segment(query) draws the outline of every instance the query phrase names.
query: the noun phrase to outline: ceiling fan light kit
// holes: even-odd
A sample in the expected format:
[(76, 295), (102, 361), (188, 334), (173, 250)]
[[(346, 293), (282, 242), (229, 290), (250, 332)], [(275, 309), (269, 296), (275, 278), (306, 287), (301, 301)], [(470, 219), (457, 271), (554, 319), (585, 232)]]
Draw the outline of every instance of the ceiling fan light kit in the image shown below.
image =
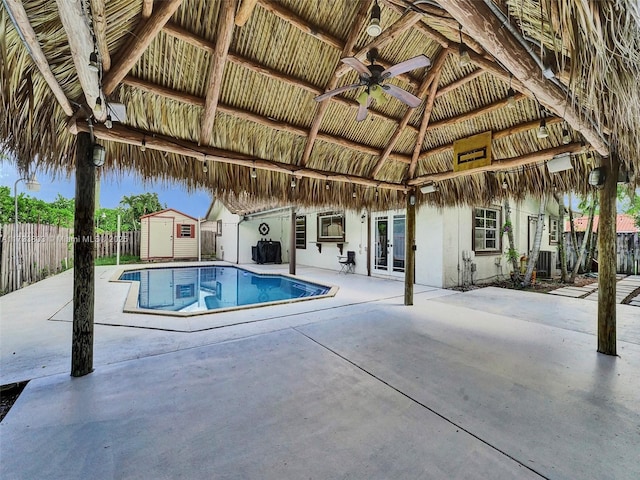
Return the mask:
[(340, 60), (355, 70), (359, 76), (359, 82), (354, 84), (342, 86), (314, 98), (318, 102), (322, 101), (349, 90), (358, 88), (362, 86), (367, 87), (357, 97), (359, 107), (356, 121), (363, 121), (366, 117), (372, 99), (381, 104), (387, 99), (381, 94), (386, 93), (414, 109), (421, 104), (422, 100), (409, 92), (392, 84), (384, 84), (386, 80), (415, 69), (431, 66), (431, 60), (426, 55), (420, 55), (385, 69), (374, 62), (377, 57), (377, 49), (372, 49), (366, 54), (371, 65), (367, 66), (355, 57), (347, 57)]

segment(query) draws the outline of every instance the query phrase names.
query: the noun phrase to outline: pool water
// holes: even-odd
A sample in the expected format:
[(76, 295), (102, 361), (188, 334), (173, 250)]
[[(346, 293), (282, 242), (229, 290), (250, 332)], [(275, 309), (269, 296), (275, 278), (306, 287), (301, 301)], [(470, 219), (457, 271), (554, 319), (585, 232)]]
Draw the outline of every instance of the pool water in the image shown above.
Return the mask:
[(156, 268), (125, 271), (119, 278), (120, 280), (140, 282), (137, 308), (163, 311), (193, 313), (265, 303), (299, 299), (328, 294), (329, 287), (275, 274), (259, 274), (231, 266)]

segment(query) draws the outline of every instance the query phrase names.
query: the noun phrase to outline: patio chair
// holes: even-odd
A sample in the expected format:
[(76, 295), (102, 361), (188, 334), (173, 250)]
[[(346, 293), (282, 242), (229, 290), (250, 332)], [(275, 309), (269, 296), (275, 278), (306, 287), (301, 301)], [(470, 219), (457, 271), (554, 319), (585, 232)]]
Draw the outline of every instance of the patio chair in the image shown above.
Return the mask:
[(339, 256), (339, 263), (341, 266), (341, 271), (338, 273), (354, 273), (355, 265), (356, 265), (355, 260), (355, 251), (347, 251), (347, 257)]

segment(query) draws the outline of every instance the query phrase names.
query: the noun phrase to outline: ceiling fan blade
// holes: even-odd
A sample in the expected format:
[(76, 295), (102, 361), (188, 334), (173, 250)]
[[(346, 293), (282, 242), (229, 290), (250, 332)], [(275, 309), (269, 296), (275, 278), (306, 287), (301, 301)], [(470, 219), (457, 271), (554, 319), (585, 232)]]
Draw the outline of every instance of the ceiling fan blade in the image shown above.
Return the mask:
[(394, 85), (383, 85), (382, 88), (390, 95), (396, 98), (412, 108), (418, 107), (422, 102), (422, 100), (414, 95)]
[(368, 112), (368, 107), (370, 103), (370, 98), (368, 98), (366, 102), (367, 103), (361, 104), (359, 105), (358, 112), (356, 117), (356, 121), (360, 122), (366, 119)]
[(314, 100), (318, 102), (322, 101), (329, 98), (344, 92), (350, 89), (356, 88), (362, 85), (361, 83), (355, 83), (357, 84), (346, 85), (335, 89), (315, 97)]
[(355, 70), (361, 76), (365, 78), (371, 78), (371, 72), (368, 67), (364, 64), (358, 59), (354, 57), (348, 57), (340, 59), (341, 61)]
[(382, 72), (381, 77), (384, 78), (391, 78), (400, 74), (419, 68), (426, 67), (431, 65), (431, 61), (427, 56), (423, 55), (419, 55), (410, 59), (390, 67)]

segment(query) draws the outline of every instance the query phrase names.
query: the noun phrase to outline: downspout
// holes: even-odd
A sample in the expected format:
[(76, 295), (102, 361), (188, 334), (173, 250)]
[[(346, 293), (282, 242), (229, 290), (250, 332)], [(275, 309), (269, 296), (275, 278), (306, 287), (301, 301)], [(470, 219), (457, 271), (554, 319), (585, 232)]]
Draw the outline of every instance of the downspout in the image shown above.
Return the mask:
[(240, 228), (239, 228), (241, 223), (245, 221), (246, 217), (243, 216), (239, 221), (236, 226), (236, 231), (237, 229), (236, 236), (236, 244), (237, 242), (236, 249), (236, 264), (239, 264), (239, 250), (240, 238), (239, 234)]

